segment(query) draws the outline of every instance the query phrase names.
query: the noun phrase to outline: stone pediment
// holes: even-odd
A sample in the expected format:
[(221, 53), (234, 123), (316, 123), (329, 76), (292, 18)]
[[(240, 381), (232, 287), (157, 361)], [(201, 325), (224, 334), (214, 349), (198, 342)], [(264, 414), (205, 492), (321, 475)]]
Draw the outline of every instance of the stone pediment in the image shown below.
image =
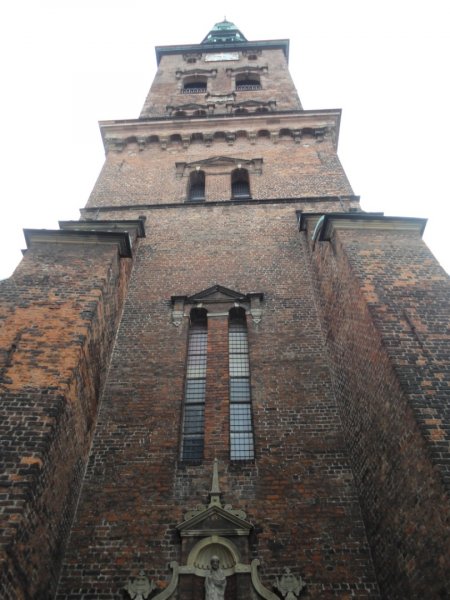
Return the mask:
[(179, 326), (184, 317), (189, 317), (189, 310), (195, 306), (214, 305), (214, 309), (210, 308), (214, 312), (227, 311), (233, 306), (241, 306), (252, 316), (253, 320), (256, 324), (260, 322), (262, 314), (262, 302), (264, 297), (263, 293), (257, 292), (253, 292), (245, 294), (226, 288), (220, 285), (216, 285), (189, 296), (171, 296), (172, 310), (172, 321), (175, 326)]
[(224, 287), (220, 285), (215, 285), (207, 289), (199, 292), (187, 298), (186, 303), (190, 304), (205, 303), (203, 304), (243, 301), (247, 299), (245, 295), (233, 290)]
[[(210, 158), (188, 163), (182, 162), (176, 162), (175, 165), (176, 177), (179, 179), (185, 176), (195, 170), (205, 170), (205, 172), (215, 172), (214, 167), (222, 167), (227, 174), (231, 173), (231, 170), (235, 168), (246, 168), (250, 173), (260, 175), (262, 172), (263, 158), (245, 159), (236, 157), (220, 156), (216, 156)], [(234, 134), (230, 134), (232, 139), (234, 139)]]
[(226, 537), (233, 536), (248, 536), (253, 527), (252, 524), (245, 520), (245, 514), (241, 511), (234, 511), (230, 508), (215, 505), (207, 507), (200, 507), (196, 510), (186, 513), (187, 519), (178, 525), (177, 528), (181, 537), (193, 537), (217, 535)]
[(237, 166), (238, 164), (245, 165), (253, 165), (254, 160), (250, 159), (246, 159), (233, 157), (223, 156), (216, 156), (206, 159), (205, 159), (191, 163), (187, 163), (185, 167), (200, 166), (213, 166), (217, 165), (219, 166), (228, 165)]

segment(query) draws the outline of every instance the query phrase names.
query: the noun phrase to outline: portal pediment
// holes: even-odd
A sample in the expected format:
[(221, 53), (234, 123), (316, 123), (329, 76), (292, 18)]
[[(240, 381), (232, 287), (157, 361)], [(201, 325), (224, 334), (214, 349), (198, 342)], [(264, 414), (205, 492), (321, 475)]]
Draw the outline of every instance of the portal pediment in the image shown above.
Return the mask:
[(192, 537), (216, 535), (225, 536), (247, 536), (253, 527), (252, 524), (245, 520), (245, 513), (242, 511), (233, 511), (230, 507), (211, 506), (207, 507), (200, 507), (193, 511), (186, 513), (187, 519), (178, 525), (177, 528), (181, 537), (193, 536)]

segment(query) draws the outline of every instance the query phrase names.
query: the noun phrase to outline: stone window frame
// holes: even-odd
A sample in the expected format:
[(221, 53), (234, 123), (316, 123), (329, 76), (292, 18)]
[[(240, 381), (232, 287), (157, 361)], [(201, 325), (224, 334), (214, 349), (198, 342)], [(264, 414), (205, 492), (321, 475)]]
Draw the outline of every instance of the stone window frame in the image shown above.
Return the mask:
[(189, 175), (188, 184), (187, 196), (186, 201), (193, 203), (200, 202), (204, 202), (206, 198), (206, 176), (205, 171), (199, 168), (195, 168), (197, 169), (191, 171)]
[[(245, 170), (248, 174), (248, 179), (249, 193), (251, 189), (250, 180), (252, 175), (261, 175), (263, 166), (263, 158), (246, 159), (233, 157), (218, 156), (190, 163), (180, 162), (175, 163), (175, 173), (176, 179), (190, 178), (193, 172), (202, 170), (205, 174), (205, 191), (206, 189), (206, 178), (210, 177), (228, 175), (230, 178), (230, 191), (231, 200), (240, 199), (233, 197), (232, 190), (232, 173), (240, 169)], [(184, 200), (189, 203), (189, 186), (187, 186), (187, 192)], [(224, 167), (218, 172), (212, 170), (216, 166)], [(249, 195), (242, 199), (251, 199), (250, 193)], [(206, 199), (206, 191), (205, 193), (205, 201)]]
[(231, 186), (231, 200), (238, 200), (251, 199), (250, 175), (248, 169), (239, 164), (238, 164), (236, 169), (231, 172), (230, 182)]
[[(217, 69), (208, 69), (194, 68), (196, 69), (177, 70), (175, 74), (176, 79), (179, 81), (179, 92), (184, 94), (191, 93), (208, 93), (208, 85), (209, 79), (217, 77)], [(202, 85), (198, 89), (190, 88), (196, 91), (189, 91), (184, 87), (188, 84), (192, 84), (197, 82)], [(204, 84), (206, 88), (202, 88)]]
[[(179, 328), (184, 321), (188, 321), (188, 345), (186, 359), (186, 371), (183, 401), (182, 425), (179, 456), (181, 461), (185, 463), (201, 463), (204, 455), (204, 442), (205, 426), (204, 417), (207, 399), (206, 378), (206, 370), (211, 350), (208, 343), (208, 319), (213, 318), (228, 318), (228, 378), (229, 392), (228, 396), (229, 408), (229, 421), (228, 425), (229, 439), (229, 461), (236, 462), (253, 461), (255, 457), (254, 420), (251, 399), (250, 370), (250, 362), (248, 348), (248, 334), (250, 321), (256, 328), (262, 319), (262, 306), (264, 294), (260, 292), (242, 294), (219, 285), (215, 285), (192, 296), (172, 296), (172, 324)], [(247, 353), (237, 352), (237, 354), (245, 354), (247, 362), (246, 372), (247, 382), (246, 390), (242, 385), (232, 393), (232, 367), (230, 359), (230, 322), (232, 315), (232, 311), (239, 311), (241, 320), (245, 314), (246, 341)], [(206, 323), (205, 360), (201, 363), (204, 367), (205, 377), (205, 384), (203, 396), (199, 386), (194, 386), (188, 391), (189, 381), (201, 379), (200, 372), (194, 374), (198, 377), (189, 377), (189, 373), (191, 355), (190, 350), (191, 346), (190, 341), (193, 319), (198, 310), (202, 310)], [(232, 413), (240, 413), (232, 408), (233, 404), (250, 407), (250, 421), (251, 431), (232, 431), (231, 421)], [(251, 433), (251, 443), (243, 447), (252, 451), (238, 457), (238, 450), (233, 457), (231, 433)], [(201, 443), (197, 444), (197, 452), (186, 452), (186, 440), (203, 439)], [(201, 425), (202, 430), (186, 433), (187, 425), (193, 429), (202, 419), (200, 412), (204, 415)], [(186, 405), (198, 406), (192, 411), (192, 419), (186, 421)], [(194, 370), (197, 366), (195, 359), (192, 363)], [(236, 371), (235, 378), (241, 377)], [(198, 407), (203, 404), (203, 412)], [(239, 414), (236, 421), (239, 425)], [(197, 409), (197, 418), (194, 414)], [(241, 359), (240, 365), (244, 364)], [(195, 443), (190, 446), (194, 448)]]
[[(227, 76), (231, 78), (232, 84), (232, 89), (237, 92), (242, 91), (259, 91), (264, 89), (264, 76), (268, 74), (268, 66), (249, 65), (235, 68), (227, 68), (226, 71)], [(238, 81), (241, 77), (245, 77), (249, 79), (255, 78), (259, 82), (258, 86), (254, 85), (249, 90), (241, 89), (240, 91)]]

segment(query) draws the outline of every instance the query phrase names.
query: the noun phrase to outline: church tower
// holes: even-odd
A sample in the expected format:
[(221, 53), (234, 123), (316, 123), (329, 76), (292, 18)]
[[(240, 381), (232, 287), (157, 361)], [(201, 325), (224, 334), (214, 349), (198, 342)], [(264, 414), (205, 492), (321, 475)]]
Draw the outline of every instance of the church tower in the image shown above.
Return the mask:
[(107, 159), (79, 221), (61, 222), (59, 230), (25, 230), (28, 250), (13, 277), (1, 284), (1, 382), (7, 462), (1, 490), (5, 511), (2, 597), (70, 600), (132, 598), (175, 600), (444, 598), (449, 588), (449, 421), (448, 278), (420, 239), (426, 220), (363, 212), (337, 156), (340, 110), (304, 110), (288, 70), (289, 40), (248, 41), (234, 24), (226, 20), (216, 24), (200, 44), (156, 47), (158, 70), (138, 119), (100, 122)]

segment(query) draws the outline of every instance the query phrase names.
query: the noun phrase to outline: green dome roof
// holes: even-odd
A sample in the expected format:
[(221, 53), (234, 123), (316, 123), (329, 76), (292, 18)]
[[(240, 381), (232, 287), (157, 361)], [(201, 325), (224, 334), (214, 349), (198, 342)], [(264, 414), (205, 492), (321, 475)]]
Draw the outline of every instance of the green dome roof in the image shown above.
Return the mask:
[(208, 34), (202, 42), (204, 44), (227, 43), (243, 42), (247, 41), (245, 37), (237, 28), (233, 23), (224, 19), (223, 21), (215, 24), (213, 28)]

